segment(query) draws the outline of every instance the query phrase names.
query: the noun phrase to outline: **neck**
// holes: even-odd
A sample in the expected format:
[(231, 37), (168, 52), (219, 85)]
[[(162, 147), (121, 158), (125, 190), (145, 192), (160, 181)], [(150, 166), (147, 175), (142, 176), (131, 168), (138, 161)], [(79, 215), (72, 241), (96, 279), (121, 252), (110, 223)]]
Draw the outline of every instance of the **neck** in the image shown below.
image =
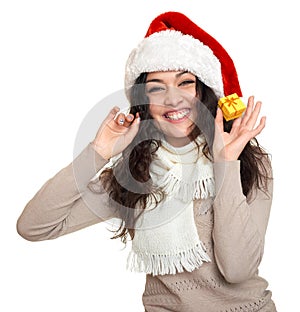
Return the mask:
[(187, 137), (178, 138), (166, 136), (165, 138), (168, 143), (174, 147), (182, 147), (190, 143), (191, 142), (189, 138)]

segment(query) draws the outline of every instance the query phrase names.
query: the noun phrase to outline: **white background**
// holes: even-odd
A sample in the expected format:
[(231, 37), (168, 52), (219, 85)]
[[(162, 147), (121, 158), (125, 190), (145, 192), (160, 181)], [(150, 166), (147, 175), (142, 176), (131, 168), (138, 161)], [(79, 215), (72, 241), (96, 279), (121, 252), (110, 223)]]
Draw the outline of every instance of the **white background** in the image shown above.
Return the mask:
[[(299, 257), (296, 253), (299, 245), (298, 198), (299, 162), (296, 148), (299, 142), (297, 129), (299, 106), (299, 57), (298, 30), (300, 26), (296, 1), (211, 1), (155, 1), (73, 1), (60, 0), (44, 1), (0, 1), (0, 36), (1, 169), (1, 224), (0, 229), (1, 247), (0, 274), (1, 292), (0, 311), (7, 311), (135, 311), (143, 311), (141, 300), (144, 284), (144, 275), (125, 272), (125, 262), (128, 248), (122, 251), (122, 242), (110, 240), (106, 224), (94, 226), (56, 240), (36, 243), (27, 242), (16, 233), (15, 225), (18, 217), (26, 204), (46, 180), (72, 161), (74, 143), (79, 126), (90, 109), (105, 96), (123, 87), (124, 64), (130, 51), (143, 37), (151, 20), (159, 14), (171, 10), (182, 12), (220, 41), (234, 59), (245, 98), (253, 94), (264, 103), (263, 114), (267, 115), (267, 127), (259, 138), (261, 144), (272, 154), (275, 180), (275, 192), (270, 221), (266, 238), (265, 254), (260, 269), (261, 275), (267, 279), (279, 312), (296, 311), (298, 306)], [(103, 117), (99, 115), (99, 124)]]

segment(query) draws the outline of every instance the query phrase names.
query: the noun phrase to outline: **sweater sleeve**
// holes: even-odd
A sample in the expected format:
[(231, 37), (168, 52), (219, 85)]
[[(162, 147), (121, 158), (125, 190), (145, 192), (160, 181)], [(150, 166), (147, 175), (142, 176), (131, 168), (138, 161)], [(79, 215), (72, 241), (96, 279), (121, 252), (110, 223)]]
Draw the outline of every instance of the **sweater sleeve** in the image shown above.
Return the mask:
[(17, 232), (24, 238), (31, 241), (37, 241), (56, 238), (60, 236), (109, 219), (116, 216), (108, 204), (108, 196), (102, 187), (102, 192), (94, 192), (89, 187), (89, 183), (96, 174), (107, 162), (94, 149), (90, 142), (85, 149), (66, 167), (61, 170), (53, 177), (47, 181), (27, 204), (24, 209), (17, 222)]
[(264, 245), (264, 240), (269, 218), (272, 199), (273, 188), (272, 179), (269, 180), (267, 192), (257, 189), (251, 192), (249, 199), (243, 195), (240, 174), (240, 161), (229, 161), (231, 162), (215, 163), (214, 166), (216, 185), (216, 196), (214, 204), (214, 226), (213, 233), (215, 258), (220, 271), (227, 281), (233, 283), (238, 283), (247, 280), (256, 274), (263, 255)]

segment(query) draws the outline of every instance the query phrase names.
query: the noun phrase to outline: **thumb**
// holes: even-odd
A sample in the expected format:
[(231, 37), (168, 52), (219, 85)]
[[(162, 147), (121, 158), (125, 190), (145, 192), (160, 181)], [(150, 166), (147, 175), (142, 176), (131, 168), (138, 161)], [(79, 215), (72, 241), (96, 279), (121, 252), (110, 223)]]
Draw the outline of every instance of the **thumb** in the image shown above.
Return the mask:
[(215, 120), (215, 127), (214, 140), (216, 141), (220, 140), (220, 139), (222, 136), (223, 131), (224, 131), (223, 114), (220, 108), (218, 106)]
[(222, 111), (218, 106), (217, 111), (215, 119), (215, 125), (220, 129), (218, 130), (223, 130), (224, 125), (223, 124), (223, 115)]

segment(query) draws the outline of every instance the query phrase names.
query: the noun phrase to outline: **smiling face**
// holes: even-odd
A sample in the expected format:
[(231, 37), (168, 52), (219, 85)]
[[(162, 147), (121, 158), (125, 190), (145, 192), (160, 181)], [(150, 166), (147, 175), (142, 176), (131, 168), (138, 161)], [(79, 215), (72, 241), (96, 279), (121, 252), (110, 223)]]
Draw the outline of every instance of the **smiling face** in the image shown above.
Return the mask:
[(146, 87), (146, 94), (149, 99), (149, 107), (150, 113), (159, 129), (163, 132), (168, 143), (177, 147), (186, 145), (191, 141), (188, 137), (194, 127), (194, 122), (197, 116), (197, 111), (194, 99), (196, 95), (196, 77), (191, 73), (184, 71), (170, 71), (166, 72), (155, 72), (147, 74)]

